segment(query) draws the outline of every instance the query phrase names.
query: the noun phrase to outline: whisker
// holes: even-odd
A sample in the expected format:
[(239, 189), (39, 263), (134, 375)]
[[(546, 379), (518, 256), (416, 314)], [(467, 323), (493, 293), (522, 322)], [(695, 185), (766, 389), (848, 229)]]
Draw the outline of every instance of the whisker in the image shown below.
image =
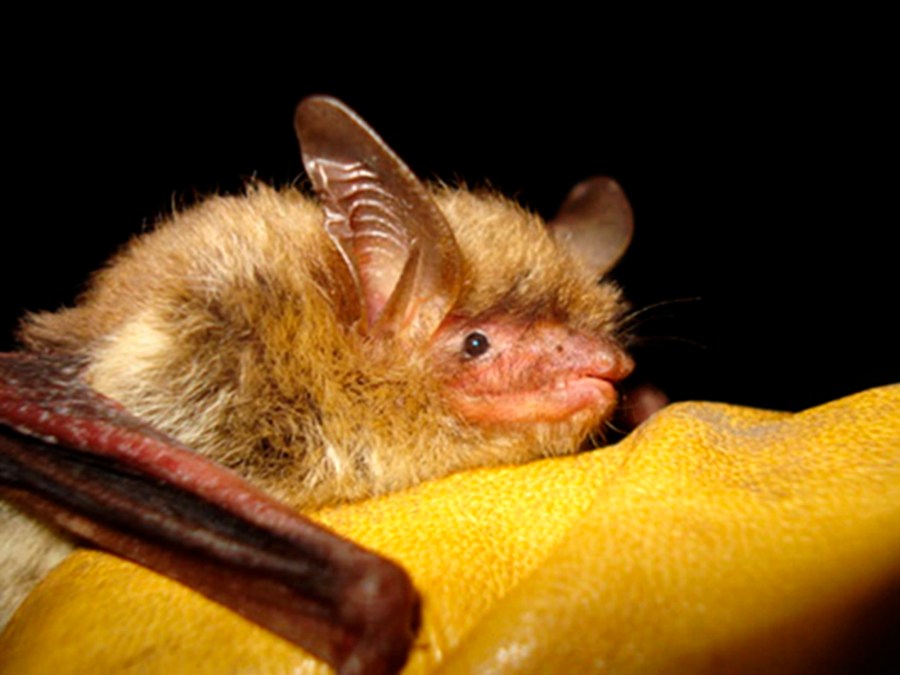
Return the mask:
[(621, 320), (621, 330), (626, 331), (631, 329), (638, 318), (642, 317), (649, 312), (664, 307), (702, 301), (702, 297), (698, 296), (662, 300), (629, 312), (624, 315)]
[(666, 335), (660, 336), (632, 336), (627, 339), (627, 347), (643, 346), (658, 342), (674, 343), (684, 345), (705, 351), (709, 349), (708, 345), (698, 341), (683, 337)]
[(667, 313), (640, 317), (620, 330), (626, 336), (635, 334), (637, 331), (653, 321), (666, 320), (675, 320), (679, 318), (675, 313)]
[[(598, 448), (606, 445), (607, 437), (602, 426), (591, 431), (583, 442), (581, 448), (581, 450), (585, 451)], [(608, 424), (607, 420), (604, 424)]]
[(606, 425), (613, 433), (618, 435), (625, 436), (630, 432), (626, 428), (621, 428), (612, 420), (607, 420)]

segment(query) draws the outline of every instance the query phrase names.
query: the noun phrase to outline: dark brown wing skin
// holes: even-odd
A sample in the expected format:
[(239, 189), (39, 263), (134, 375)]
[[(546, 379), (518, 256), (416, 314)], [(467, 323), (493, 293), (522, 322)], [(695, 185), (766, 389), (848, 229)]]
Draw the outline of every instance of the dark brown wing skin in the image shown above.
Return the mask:
[(73, 535), (171, 577), (300, 646), (344, 673), (388, 673), (402, 668), (419, 623), (419, 599), (406, 573), (399, 566), (333, 534), (266, 496), (232, 472), (209, 461), (133, 417), (114, 402), (96, 393), (79, 379), (79, 363), (63, 356), (16, 353), (0, 355), (0, 494)]

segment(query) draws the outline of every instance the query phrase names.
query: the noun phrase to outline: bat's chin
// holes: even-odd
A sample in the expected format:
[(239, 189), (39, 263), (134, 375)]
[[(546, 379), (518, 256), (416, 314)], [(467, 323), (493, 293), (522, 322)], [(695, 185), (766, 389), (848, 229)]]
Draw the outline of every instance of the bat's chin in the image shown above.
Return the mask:
[(477, 396), (458, 395), (452, 398), (452, 407), (469, 422), (482, 425), (511, 425), (562, 422), (577, 417), (591, 417), (597, 423), (610, 415), (617, 401), (617, 394), (613, 383), (600, 377), (586, 375), (552, 382), (539, 388), (495, 393), (481, 393)]

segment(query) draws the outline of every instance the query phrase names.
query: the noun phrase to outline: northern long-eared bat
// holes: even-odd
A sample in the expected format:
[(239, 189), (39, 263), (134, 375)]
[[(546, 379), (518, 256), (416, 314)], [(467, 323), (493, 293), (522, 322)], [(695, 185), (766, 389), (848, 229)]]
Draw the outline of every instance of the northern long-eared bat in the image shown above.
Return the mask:
[[(26, 351), (2, 356), (0, 490), (7, 498), (62, 529), (183, 581), (303, 646), (344, 672), (383, 672), (401, 667), (417, 624), (418, 600), (402, 570), (295, 515), (293, 510), (372, 496), (468, 468), (517, 462), (575, 452), (609, 417), (616, 403), (615, 384), (633, 368), (617, 333), (624, 306), (619, 289), (602, 278), (623, 253), (631, 237), (631, 213), (620, 187), (608, 178), (589, 179), (574, 189), (548, 228), (538, 217), (497, 194), (421, 183), (366, 124), (334, 98), (311, 97), (299, 105), (295, 121), (303, 158), (317, 201), (296, 190), (254, 184), (240, 197), (212, 197), (135, 239), (98, 274), (75, 308), (27, 316), (20, 333)], [(62, 555), (56, 539), (22, 534), (32, 526), (6, 506), (4, 609), (9, 613), (28, 585)]]

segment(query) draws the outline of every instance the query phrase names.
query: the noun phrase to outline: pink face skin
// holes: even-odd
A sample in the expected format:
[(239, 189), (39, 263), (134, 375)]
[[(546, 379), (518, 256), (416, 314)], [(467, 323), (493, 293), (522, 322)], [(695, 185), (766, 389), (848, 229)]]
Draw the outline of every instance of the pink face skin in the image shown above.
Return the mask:
[(613, 384), (627, 376), (633, 368), (633, 362), (618, 345), (608, 338), (579, 332), (560, 324), (544, 320), (531, 322), (508, 316), (496, 316), (478, 320), (450, 317), (441, 327), (432, 346), (437, 367), (444, 375), (450, 405), (466, 420), (479, 425), (504, 425), (563, 421), (583, 412), (602, 420), (610, 414), (618, 398)]

